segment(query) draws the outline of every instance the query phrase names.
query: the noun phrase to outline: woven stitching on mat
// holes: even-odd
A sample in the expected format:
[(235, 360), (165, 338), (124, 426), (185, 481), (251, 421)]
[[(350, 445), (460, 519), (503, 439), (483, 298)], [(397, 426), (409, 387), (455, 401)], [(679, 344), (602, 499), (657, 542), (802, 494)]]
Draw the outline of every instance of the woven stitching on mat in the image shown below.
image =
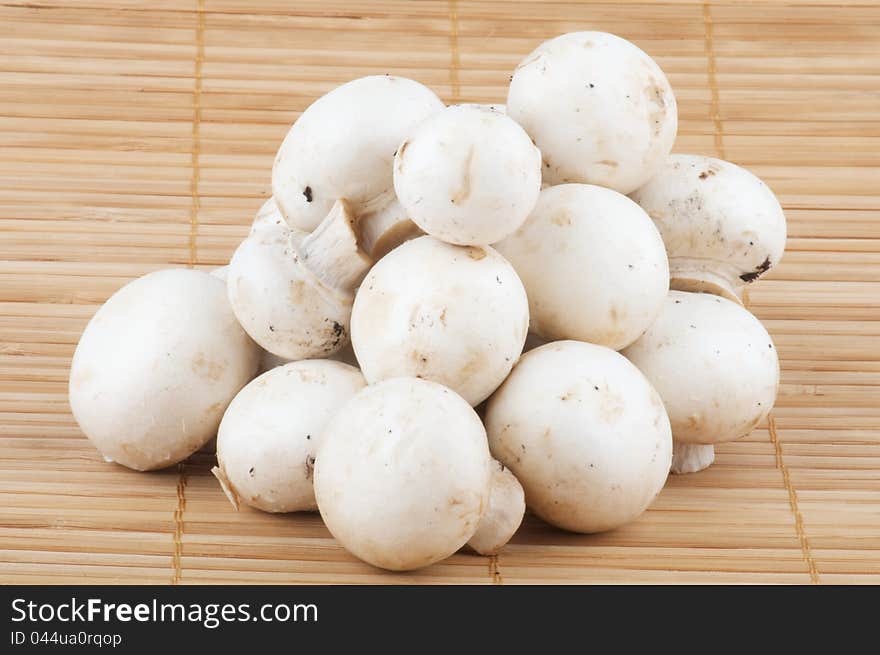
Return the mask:
[[(801, 512), (798, 504), (797, 493), (792, 484), (788, 468), (785, 463), (780, 442), (776, 430), (775, 421), (771, 412), (768, 418), (768, 430), (774, 450), (776, 467), (781, 472), (784, 486), (788, 495), (790, 508), (794, 516), (796, 533), (804, 561), (808, 568), (811, 584), (819, 584), (818, 570), (812, 555)], [(720, 97), (717, 82), (717, 72), (713, 36), (714, 31), (710, 3), (706, 1), (701, 5), (704, 25), (704, 45), (707, 61), (707, 72), (711, 95), (710, 113), (713, 125), (714, 144), (717, 156), (722, 159), (726, 159), (723, 138), (723, 127), (720, 109)], [(748, 290), (744, 288), (743, 303), (748, 308)]]
[[(191, 138), (190, 227), (188, 236), (189, 256), (188, 266), (192, 269), (198, 262), (197, 238), (198, 234), (198, 217), (200, 206), (199, 190), (200, 174), (200, 133), (201, 111), (202, 73), (204, 54), (205, 8), (205, 0), (197, 0), (196, 46), (194, 66), (193, 112)], [(178, 467), (177, 501), (173, 516), (174, 526), (171, 585), (180, 584), (182, 576), (182, 563), (184, 524), (184, 515), (186, 507), (186, 498), (185, 494), (187, 482), (185, 462), (181, 462)]]

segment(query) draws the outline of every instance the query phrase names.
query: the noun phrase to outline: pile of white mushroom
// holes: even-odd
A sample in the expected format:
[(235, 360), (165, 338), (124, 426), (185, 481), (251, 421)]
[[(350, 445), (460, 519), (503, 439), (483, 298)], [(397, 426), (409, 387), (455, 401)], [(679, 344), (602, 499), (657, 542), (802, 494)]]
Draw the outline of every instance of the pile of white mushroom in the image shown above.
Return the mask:
[(331, 533), (353, 554), (379, 567), (405, 571), (443, 560), (467, 544), (480, 554), (496, 553), (518, 529), (527, 506), (544, 521), (567, 530), (588, 533), (613, 529), (637, 518), (660, 492), (669, 473), (697, 472), (713, 463), (713, 444), (743, 437), (768, 414), (777, 394), (779, 366), (772, 339), (739, 299), (739, 291), (780, 261), (787, 233), (781, 207), (765, 183), (735, 164), (700, 155), (670, 155), (677, 129), (677, 101), (658, 64), (632, 43), (610, 34), (580, 31), (545, 41), (512, 74), (506, 105), (444, 105), (434, 92), (414, 81), (389, 75), (367, 77), (344, 84), (311, 104), (290, 129), (273, 164), (271, 195), (227, 266), (213, 273), (181, 269), (150, 273), (117, 291), (89, 322), (73, 357), (69, 399), (78, 424), (107, 460), (144, 471), (181, 462), (217, 434), (217, 479), (237, 510), (242, 503), (269, 512), (319, 511)]

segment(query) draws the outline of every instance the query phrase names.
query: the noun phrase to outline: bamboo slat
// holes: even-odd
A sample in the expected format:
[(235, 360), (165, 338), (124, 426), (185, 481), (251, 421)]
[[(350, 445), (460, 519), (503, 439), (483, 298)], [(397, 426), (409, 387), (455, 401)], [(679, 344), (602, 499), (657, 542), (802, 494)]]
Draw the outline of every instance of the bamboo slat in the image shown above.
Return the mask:
[[(0, 582), (13, 583), (598, 583), (880, 583), (880, 50), (880, 8), (874, 0), (825, 0), (609, 2), (465, 0), (427, 1), (153, 0), (46, 0), (38, 4), (12, 0), (0, 11), (0, 262)], [(610, 533), (590, 536), (565, 534), (529, 516), (513, 542), (495, 559), (461, 553), (421, 572), (386, 574), (357, 561), (338, 546), (315, 515), (271, 516), (247, 509), (234, 514), (209, 472), (213, 457), (210, 446), (179, 467), (143, 475), (103, 462), (77, 429), (67, 405), (66, 382), (71, 354), (82, 328), (101, 302), (131, 278), (171, 265), (208, 269), (226, 262), (269, 190), (273, 153), (289, 125), (315, 97), (347, 79), (371, 73), (405, 74), (430, 85), (448, 102), (504, 102), (509, 72), (541, 39), (580, 28), (612, 31), (636, 42), (665, 67), (680, 103), (678, 150), (726, 157), (751, 168), (776, 190), (789, 220), (789, 244), (783, 263), (745, 293), (747, 305), (765, 322), (780, 352), (783, 381), (771, 420), (739, 442), (719, 446), (716, 465), (699, 474), (672, 478), (654, 505), (639, 521)]]

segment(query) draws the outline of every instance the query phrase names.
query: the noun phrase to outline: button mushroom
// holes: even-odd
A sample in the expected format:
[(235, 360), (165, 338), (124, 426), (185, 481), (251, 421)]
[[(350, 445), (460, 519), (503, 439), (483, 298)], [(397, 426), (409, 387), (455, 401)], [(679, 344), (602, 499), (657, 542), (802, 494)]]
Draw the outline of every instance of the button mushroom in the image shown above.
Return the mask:
[(259, 230), (241, 243), (231, 259), (227, 282), (229, 299), (236, 316), (249, 335), (266, 350), (278, 356), (292, 360), (327, 356), (339, 350), (346, 344), (354, 289), (371, 263), (369, 258), (358, 245), (353, 218), (346, 203), (340, 200), (317, 229), (297, 243), (290, 230)]
[(319, 510), (330, 532), (347, 549), (365, 562), (390, 570), (410, 570), (428, 565), (452, 555), (472, 537), (489, 500), (491, 460), (482, 423), (469, 405), (451, 390), (430, 381), (399, 377), (367, 387), (351, 399), (326, 426), (315, 464), (314, 485)]
[(431, 90), (415, 81), (400, 77), (386, 75), (360, 78), (339, 86), (310, 105), (292, 126), (278, 151), (272, 173), (273, 194), (284, 217), (291, 226), (308, 231), (315, 229), (338, 199), (344, 198), (350, 203), (355, 216), (381, 209), (393, 199), (392, 161), (398, 147), (414, 126), (432, 114), (443, 109), (443, 103)]
[(533, 208), (541, 187), (541, 155), (521, 126), (503, 113), (482, 105), (458, 105), (449, 107), (421, 122), (399, 147), (394, 162), (394, 186), (397, 196), (412, 220), (425, 232), (441, 240), (458, 245), (487, 245), (501, 240), (516, 230)]
[(750, 172), (729, 162), (709, 157), (694, 155), (673, 155), (653, 179), (631, 195), (653, 219), (663, 237), (668, 252), (672, 288), (685, 291), (708, 291), (738, 302), (735, 290), (744, 284), (753, 282), (781, 260), (786, 240), (786, 221), (780, 204), (768, 186)]
[(493, 460), (488, 506), (485, 510), (474, 534), (468, 542), (468, 546), (481, 555), (496, 555), (512, 537), (521, 524), (526, 508), (523, 488), (511, 471), (497, 460)]
[(523, 487), (527, 504), (538, 516), (557, 527), (576, 532), (590, 533), (613, 529), (639, 517), (663, 487), (670, 467), (672, 452), (670, 425), (662, 401), (645, 376), (620, 354), (601, 346), (573, 341), (550, 342), (525, 354), (488, 403), (485, 420), (492, 455), (511, 469)]
[(154, 272), (129, 283), (111, 296), (85, 327), (73, 357), (69, 385), (70, 405), (78, 425), (105, 458), (136, 470), (158, 469), (183, 460), (213, 437), (226, 407), (236, 393), (254, 376), (260, 351), (239, 326), (229, 306), (222, 281), (204, 272), (177, 269)]
[(779, 379), (779, 362), (772, 340), (758, 319), (740, 305), (716, 295), (671, 291), (657, 319), (643, 336), (623, 352), (649, 379), (662, 397), (671, 421), (675, 453), (672, 470), (675, 474), (693, 472), (709, 466), (714, 458), (712, 444), (737, 439), (747, 434), (767, 416), (775, 401)]
[(619, 349), (631, 343), (648, 328), (662, 306), (668, 290), (668, 264), (662, 239), (646, 213), (630, 199), (612, 190), (590, 185), (568, 184), (543, 189), (533, 212), (519, 230), (495, 246), (517, 271), (528, 293), (532, 331), (548, 340), (575, 339)]
[(507, 113), (529, 133), (543, 154), (544, 181), (550, 184), (573, 182), (596, 184), (629, 193), (647, 182), (660, 168), (671, 150), (677, 131), (677, 106), (672, 90), (662, 70), (647, 54), (625, 39), (603, 32), (577, 32), (563, 35), (544, 42), (521, 62), (512, 76), (507, 101)]
[(473, 405), (479, 404), (500, 385), (521, 353), (528, 327), (528, 301), (521, 282), (508, 262), (490, 247), (457, 247), (425, 235), (405, 243), (388, 254), (372, 268), (357, 292), (351, 318), (352, 344), (365, 378), (371, 383), (397, 376), (423, 377), (450, 387)]
[(240, 502), (268, 512), (304, 511), (317, 509), (312, 482), (315, 455), (320, 443), (325, 425), (340, 408), (366, 384), (357, 368), (329, 360), (304, 360), (278, 367), (258, 377), (242, 389), (229, 405), (220, 424), (217, 440), (217, 466), (212, 471), (237, 510)]

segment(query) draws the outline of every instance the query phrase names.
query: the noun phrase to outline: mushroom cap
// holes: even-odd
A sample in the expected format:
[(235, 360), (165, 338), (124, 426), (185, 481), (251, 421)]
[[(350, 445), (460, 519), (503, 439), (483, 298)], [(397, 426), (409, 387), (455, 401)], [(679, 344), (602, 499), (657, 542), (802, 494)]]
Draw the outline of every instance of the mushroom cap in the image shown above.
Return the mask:
[(207, 273), (182, 268), (154, 272), (132, 281), (113, 294), (88, 323), (74, 352), (69, 383), (70, 405), (78, 425), (105, 458), (137, 470), (150, 470), (168, 466), (186, 458), (214, 436), (224, 411), (235, 394), (254, 376), (260, 351), (241, 328), (227, 303), (224, 282)]
[(573, 341), (552, 342), (526, 353), (488, 404), (485, 420), (492, 455), (510, 468), (525, 490), (526, 503), (541, 519), (566, 530), (587, 533), (609, 530), (633, 520), (645, 510), (664, 485), (671, 464), (672, 442), (669, 422), (659, 396), (645, 377), (620, 354), (601, 346)]
[(541, 154), (521, 126), (503, 113), (483, 105), (456, 105), (432, 115), (418, 125), (400, 146), (394, 159), (394, 187), (398, 198), (413, 221), (425, 232), (446, 242), (461, 245), (487, 245), (501, 240), (517, 229), (535, 205), (541, 185)]
[(508, 542), (519, 528), (526, 509), (524, 492), (522, 486), (510, 470), (497, 460), (493, 460), (488, 507), (483, 514), (476, 531), (467, 544), (474, 550), (481, 555), (492, 555), (498, 553)]
[(397, 378), (366, 387), (350, 400), (326, 426), (315, 466), (315, 491), (321, 515), (331, 533), (347, 550), (368, 563), (391, 570), (409, 570), (425, 566), (452, 555), (471, 538), (489, 501), (491, 460), (482, 423), (469, 405), (453, 391), (433, 382), (411, 378)]
[(337, 87), (310, 105), (291, 127), (276, 156), (272, 174), (273, 194), (282, 213), (290, 226), (311, 231), (324, 219), (337, 199), (344, 198), (351, 203), (356, 214), (380, 208), (393, 197), (392, 162), (397, 148), (414, 126), (430, 115), (444, 108), (443, 102), (430, 89), (410, 79), (387, 75), (360, 78)]
[(514, 266), (526, 289), (529, 299), (532, 331), (548, 340), (575, 339), (619, 349), (631, 343), (645, 331), (660, 311), (668, 291), (668, 264), (662, 239), (646, 213), (630, 199), (612, 190), (590, 185), (568, 184), (543, 189), (533, 212), (518, 231), (494, 247)]
[(707, 444), (734, 440), (745, 435), (767, 416), (775, 401), (779, 380), (779, 365), (777, 353), (771, 338), (758, 319), (739, 304), (711, 294), (671, 291), (657, 319), (643, 336), (623, 352), (648, 378), (660, 394), (668, 413), (676, 442)]
[(673, 288), (692, 291), (703, 290), (723, 295), (734, 301), (733, 289), (756, 279), (781, 260), (786, 242), (786, 220), (779, 202), (766, 184), (747, 170), (729, 162), (706, 156), (677, 154), (671, 156), (655, 177), (631, 195), (653, 219), (665, 242), (670, 264)]
[(670, 84), (660, 67), (643, 51), (627, 40), (603, 32), (574, 32), (544, 42), (521, 62), (512, 76), (507, 101), (507, 113), (527, 131), (540, 149), (544, 159), (544, 181), (553, 184), (576, 182), (598, 184), (627, 194), (647, 182), (662, 165), (672, 148), (677, 129), (677, 106)]
[(352, 313), (352, 345), (365, 377), (371, 383), (398, 376), (422, 377), (446, 385), (461, 395), (472, 405), (478, 405), (500, 385), (521, 353), (528, 327), (528, 302), (524, 288), (512, 266), (491, 247), (464, 247), (449, 245), (427, 235), (407, 242), (390, 252), (372, 268), (357, 292)]
[(329, 287), (298, 259), (294, 235), (302, 233), (295, 230), (265, 230), (258, 231), (242, 241), (230, 260), (227, 285), (229, 301), (238, 320), (250, 336), (263, 348), (271, 353), (290, 360), (325, 357), (339, 350), (347, 341), (353, 294)]
[(220, 424), (217, 441), (217, 460), (228, 490), (244, 503), (268, 512), (304, 511), (317, 509), (312, 481), (315, 456), (326, 424), (345, 403), (366, 384), (358, 369), (342, 363), (328, 360), (302, 360), (275, 368), (261, 375), (243, 388), (230, 403)]

